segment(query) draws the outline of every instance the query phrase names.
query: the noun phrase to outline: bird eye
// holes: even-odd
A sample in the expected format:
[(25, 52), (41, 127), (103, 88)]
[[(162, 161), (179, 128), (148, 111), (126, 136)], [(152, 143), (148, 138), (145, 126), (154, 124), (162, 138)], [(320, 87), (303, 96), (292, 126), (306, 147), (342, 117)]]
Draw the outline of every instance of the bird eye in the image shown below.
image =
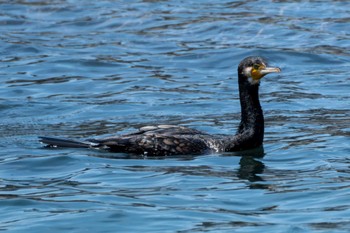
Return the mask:
[(258, 64), (254, 64), (253, 67), (255, 70), (258, 70), (260, 66)]

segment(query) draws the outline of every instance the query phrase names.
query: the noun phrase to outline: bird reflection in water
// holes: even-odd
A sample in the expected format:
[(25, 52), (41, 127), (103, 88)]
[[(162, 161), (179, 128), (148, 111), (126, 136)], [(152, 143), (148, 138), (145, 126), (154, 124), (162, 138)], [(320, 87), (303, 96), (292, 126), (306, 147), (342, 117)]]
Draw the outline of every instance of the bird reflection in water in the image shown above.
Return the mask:
[[(258, 175), (263, 174), (265, 166), (264, 163), (258, 160), (259, 159), (263, 158), (264, 154), (264, 149), (262, 146), (255, 149), (243, 151), (240, 153), (241, 155), (240, 163), (239, 161), (240, 166), (237, 172), (237, 177), (240, 179), (247, 180), (251, 182), (263, 181), (263, 179)], [(252, 184), (251, 187), (254, 188), (264, 188), (262, 187), (258, 187), (262, 185)]]

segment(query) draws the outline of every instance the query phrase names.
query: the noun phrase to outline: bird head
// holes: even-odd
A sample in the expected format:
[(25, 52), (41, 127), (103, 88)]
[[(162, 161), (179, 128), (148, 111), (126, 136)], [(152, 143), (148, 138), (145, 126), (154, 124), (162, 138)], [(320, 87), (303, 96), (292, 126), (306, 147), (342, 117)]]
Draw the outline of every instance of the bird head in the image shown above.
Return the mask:
[(276, 73), (281, 72), (281, 69), (277, 67), (269, 67), (267, 64), (266, 60), (260, 57), (255, 57), (251, 56), (246, 58), (241, 61), (238, 67), (238, 72), (239, 76), (245, 78), (250, 84), (254, 85), (259, 84), (261, 78), (270, 73)]

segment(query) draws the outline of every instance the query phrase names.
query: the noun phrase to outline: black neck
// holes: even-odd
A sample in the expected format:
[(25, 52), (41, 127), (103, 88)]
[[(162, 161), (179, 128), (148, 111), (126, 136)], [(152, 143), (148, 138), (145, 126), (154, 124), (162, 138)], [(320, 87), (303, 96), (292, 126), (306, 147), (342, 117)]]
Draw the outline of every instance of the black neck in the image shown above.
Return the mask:
[(262, 110), (259, 99), (259, 84), (251, 84), (243, 74), (239, 74), (239, 87), (241, 110), (241, 121), (238, 130), (237, 134), (231, 138), (226, 150), (229, 151), (234, 151), (253, 148), (257, 147), (262, 145), (264, 134), (264, 119)]
[(250, 133), (246, 136), (249, 136), (256, 141), (255, 143), (261, 144), (263, 139), (264, 129), (264, 119), (262, 110), (259, 99), (259, 84), (252, 85), (246, 80), (239, 80), (239, 87), (241, 110), (241, 121), (239, 127), (238, 134)]

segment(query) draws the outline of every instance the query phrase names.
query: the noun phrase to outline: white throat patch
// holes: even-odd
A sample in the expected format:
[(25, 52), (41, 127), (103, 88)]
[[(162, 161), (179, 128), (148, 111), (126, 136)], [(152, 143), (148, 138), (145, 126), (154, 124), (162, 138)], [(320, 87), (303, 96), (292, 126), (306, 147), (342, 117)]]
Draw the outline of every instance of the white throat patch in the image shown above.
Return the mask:
[(251, 73), (252, 67), (247, 67), (245, 68), (244, 68), (242, 73), (247, 77), (251, 77)]

